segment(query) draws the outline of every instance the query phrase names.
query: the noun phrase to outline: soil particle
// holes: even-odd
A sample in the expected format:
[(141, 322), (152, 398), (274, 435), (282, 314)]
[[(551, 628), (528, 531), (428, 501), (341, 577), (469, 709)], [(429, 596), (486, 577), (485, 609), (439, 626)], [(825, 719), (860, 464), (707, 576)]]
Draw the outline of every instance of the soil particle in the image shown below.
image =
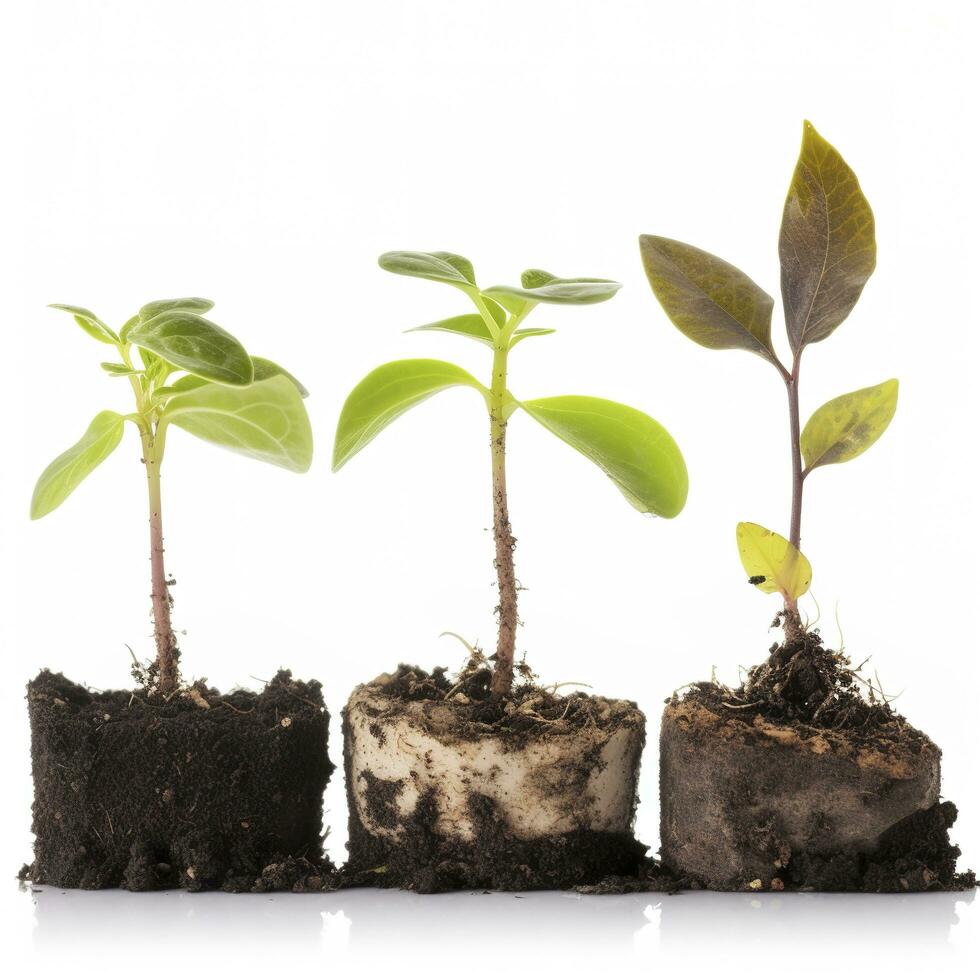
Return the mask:
[[(200, 697), (147, 698), (139, 691), (92, 692), (46, 670), (27, 686), (35, 793), (34, 807), (35, 861), (21, 874), (35, 883), (84, 888), (120, 887), (138, 891), (165, 888), (247, 890), (285, 884), (288, 877), (330, 874), (322, 856), (322, 797), (331, 768), (327, 753), (328, 720), (319, 683), (294, 681), (288, 671), (280, 671), (260, 694), (240, 690), (224, 695), (199, 683), (194, 689)], [(269, 867), (292, 869), (273, 874)]]

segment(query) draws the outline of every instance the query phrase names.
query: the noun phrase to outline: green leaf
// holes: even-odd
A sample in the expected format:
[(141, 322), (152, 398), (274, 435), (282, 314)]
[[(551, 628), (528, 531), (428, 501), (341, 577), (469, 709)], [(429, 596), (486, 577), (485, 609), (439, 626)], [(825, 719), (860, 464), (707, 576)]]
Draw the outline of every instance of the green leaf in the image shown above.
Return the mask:
[(195, 375), (187, 374), (175, 380), (171, 386), (174, 392), (184, 392), (194, 390), (210, 383), (206, 380)]
[(779, 241), (783, 305), (791, 348), (796, 355), (807, 345), (825, 339), (844, 321), (856, 303), (876, 264), (875, 224), (873, 214), (854, 173), (833, 146), (823, 139), (809, 122), (805, 122), (801, 151), (785, 205)]
[(118, 342), (118, 338), (114, 331), (93, 313), (85, 308), (63, 304), (49, 304), (49, 308), (65, 311), (73, 315), (75, 322), (90, 336), (103, 343), (114, 345)]
[(187, 374), (174, 381), (171, 385), (158, 387), (154, 392), (154, 398), (158, 403), (176, 394), (194, 390), (212, 383), (195, 375)]
[(484, 387), (468, 372), (449, 362), (429, 359), (407, 359), (387, 363), (370, 372), (350, 393), (342, 409), (336, 432), (333, 459), (333, 470), (337, 471), (392, 422), (409, 409), (437, 393), (450, 387), (464, 385), (485, 393)]
[(232, 385), (249, 385), (254, 378), (252, 360), (238, 340), (222, 328), (194, 313), (182, 310), (172, 310), (142, 321), (129, 334), (129, 341), (156, 354), (177, 367), (212, 381)]
[(141, 348), (137, 348), (144, 367), (144, 373), (149, 380), (156, 384), (163, 382), (173, 372), (179, 370), (176, 366), (151, 351)]
[(232, 387), (220, 384), (207, 384), (171, 397), (164, 408), (161, 418), (204, 440), (224, 447), (234, 452), (297, 472), (306, 472), (311, 465), (313, 444), (310, 423), (302, 398), (294, 383), (283, 374), (250, 385)]
[(148, 320), (162, 313), (179, 310), (200, 314), (208, 312), (214, 305), (213, 301), (197, 297), (186, 297), (174, 299), (153, 301), (144, 305), (139, 312), (139, 320)]
[(392, 273), (448, 283), (471, 293), (476, 291), (475, 275), (472, 263), (464, 257), (448, 252), (393, 251), (382, 254), (378, 260), (380, 267)]
[(611, 299), (621, 287), (620, 283), (609, 280), (589, 278), (560, 279), (542, 270), (531, 269), (522, 273), (522, 287), (495, 286), (483, 291), (483, 295), (491, 297), (515, 313), (521, 312), (518, 307), (531, 303), (573, 304), (580, 305), (598, 303)]
[(849, 461), (862, 454), (878, 440), (890, 423), (896, 411), (899, 383), (895, 378), (878, 385), (851, 392), (830, 400), (813, 414), (801, 433), (801, 449), (807, 472), (819, 466)]
[(493, 300), (485, 296), (481, 296), (481, 300), (487, 308), (498, 327), (503, 327), (506, 323), (508, 315), (507, 311), (499, 304)]
[(143, 373), (140, 369), (132, 368), (123, 363), (111, 362), (102, 362), (100, 366), (110, 375), (116, 377), (122, 377), (138, 375)]
[(812, 569), (807, 558), (786, 539), (778, 534), (754, 523), (743, 522), (738, 524), (736, 531), (737, 544), (742, 563), (751, 583), (766, 593), (780, 592), (787, 601), (795, 601), (809, 589), (812, 576)]
[(583, 396), (560, 396), (521, 402), (521, 406), (534, 418), (553, 433), (591, 460), (605, 472), (632, 505), (639, 511), (669, 518), (676, 517), (684, 507), (688, 491), (688, 474), (682, 454), (671, 436), (658, 422), (634, 408), (603, 399)]
[(709, 349), (740, 349), (749, 351), (778, 364), (771, 342), (771, 320), (774, 300), (750, 278), (734, 266), (707, 252), (684, 243), (656, 236), (642, 235), (640, 239), (641, 256), (648, 279), (655, 295), (672, 323), (691, 340)]
[(519, 342), (524, 339), (531, 337), (548, 335), (556, 332), (555, 328), (520, 328), (514, 332), (509, 346), (511, 350)]
[(282, 375), (288, 378), (295, 386), (300, 395), (305, 399), (310, 394), (303, 384), (289, 372), (271, 360), (260, 357), (252, 357), (253, 367), (253, 380), (257, 382), (278, 375)]
[(140, 319), (139, 314), (137, 314), (127, 320), (120, 330), (119, 337), (121, 342), (127, 342), (128, 336), (132, 329), (139, 323)]
[(112, 453), (119, 443), (123, 434), (124, 417), (112, 411), (103, 411), (96, 416), (80, 440), (74, 445), (55, 459), (43, 472), (36, 484), (31, 502), (30, 515), (33, 520), (39, 519), (59, 507), (87, 476)]
[(410, 329), (404, 332), (435, 331), (448, 332), (474, 339), (493, 348), (494, 339), (483, 317), (479, 314), (465, 314), (454, 317), (426, 324)]

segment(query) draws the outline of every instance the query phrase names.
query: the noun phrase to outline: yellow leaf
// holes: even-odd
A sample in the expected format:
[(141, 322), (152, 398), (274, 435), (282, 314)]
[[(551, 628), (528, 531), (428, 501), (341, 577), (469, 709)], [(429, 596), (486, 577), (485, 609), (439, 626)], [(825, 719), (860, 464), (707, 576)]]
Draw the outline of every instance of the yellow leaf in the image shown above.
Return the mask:
[(795, 601), (809, 589), (812, 576), (812, 569), (806, 557), (785, 538), (778, 534), (754, 523), (743, 522), (738, 524), (736, 534), (740, 558), (751, 583), (766, 593), (780, 592), (787, 601)]
[(846, 462), (860, 455), (878, 440), (890, 423), (896, 411), (899, 383), (892, 379), (881, 384), (845, 394), (831, 400), (816, 411), (807, 423), (801, 435), (801, 448), (806, 468), (810, 470), (822, 465)]

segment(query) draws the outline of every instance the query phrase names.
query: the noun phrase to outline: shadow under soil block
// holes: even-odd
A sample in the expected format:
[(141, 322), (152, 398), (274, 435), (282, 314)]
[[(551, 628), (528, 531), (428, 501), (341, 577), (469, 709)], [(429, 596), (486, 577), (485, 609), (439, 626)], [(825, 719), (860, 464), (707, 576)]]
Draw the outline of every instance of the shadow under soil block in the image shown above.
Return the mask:
[(950, 844), (948, 831), (957, 816), (954, 804), (940, 801), (940, 749), (879, 698), (863, 698), (844, 656), (821, 648), (817, 634), (809, 634), (802, 643), (775, 648), (768, 661), (749, 672), (747, 682), (735, 690), (713, 683), (699, 684), (666, 705), (661, 728), (661, 858), (666, 869), (694, 883), (717, 890), (786, 890), (892, 892), (959, 889), (974, 885), (973, 873), (956, 874), (957, 847)]
[(46, 670), (28, 685), (28, 704), (32, 739), (34, 863), (21, 874), (36, 883), (65, 887), (145, 890), (174, 887), (241, 891), (291, 887), (297, 880), (320, 876), (327, 869), (322, 856), (322, 799), (331, 768), (327, 753), (328, 721), (319, 682), (294, 681), (288, 671), (280, 671), (261, 693), (234, 691), (226, 695), (199, 685), (194, 696), (147, 700), (141, 691), (92, 692)]
[(355, 689), (344, 711), (345, 770), (349, 808), (349, 858), (343, 872), (345, 884), (409, 888), (423, 893), (467, 889), (521, 890), (570, 888), (593, 885), (616, 876), (637, 878), (647, 849), (632, 835), (640, 757), (644, 741), (645, 719), (634, 703), (578, 694), (563, 697), (529, 684), (520, 685), (507, 700), (491, 701), (488, 694), (489, 671), (472, 663), (454, 685), (441, 669), (430, 674), (408, 666)]

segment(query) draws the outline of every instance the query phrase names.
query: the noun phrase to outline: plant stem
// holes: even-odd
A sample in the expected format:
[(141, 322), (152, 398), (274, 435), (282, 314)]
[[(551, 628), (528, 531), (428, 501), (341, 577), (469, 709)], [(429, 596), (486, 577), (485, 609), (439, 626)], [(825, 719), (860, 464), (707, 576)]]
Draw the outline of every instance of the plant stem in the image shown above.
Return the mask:
[(494, 349), (493, 372), (490, 395), (493, 512), (494, 518), (495, 565), (499, 591), (498, 624), (498, 637), (491, 689), (492, 696), (499, 698), (509, 693), (513, 682), (513, 668), (517, 623), (517, 591), (513, 555), (516, 542), (512, 532), (507, 503), (505, 452), (507, 420), (505, 405), (507, 398), (507, 359), (509, 334), (498, 338)]
[[(791, 452), (792, 474), (792, 496), (789, 541), (799, 551), (801, 539), (801, 526), (804, 474), (802, 462), (799, 393), (800, 355), (796, 354), (793, 361), (792, 372), (785, 375), (789, 405)], [(799, 614), (796, 599), (786, 599), (787, 634), (790, 630), (790, 620), (795, 631), (799, 626)]]
[(151, 594), (156, 650), (156, 673), (159, 692), (169, 694), (176, 688), (179, 676), (178, 669), (179, 653), (171, 622), (171, 598), (164, 566), (164, 554), (161, 487), (161, 467), (165, 445), (165, 425), (158, 422), (154, 431), (149, 425), (141, 433), (143, 460), (147, 474), (150, 536)]

